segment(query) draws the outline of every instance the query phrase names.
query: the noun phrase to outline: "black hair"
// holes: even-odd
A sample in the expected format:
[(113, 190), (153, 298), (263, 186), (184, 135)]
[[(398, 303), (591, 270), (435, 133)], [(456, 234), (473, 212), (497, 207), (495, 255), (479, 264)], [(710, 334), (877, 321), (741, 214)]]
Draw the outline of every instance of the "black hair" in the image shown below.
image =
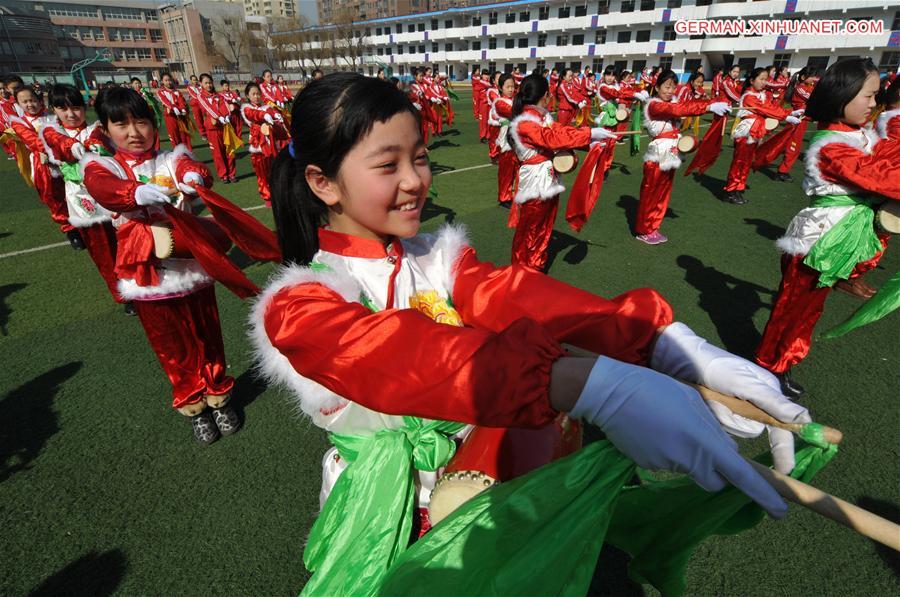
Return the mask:
[(77, 107), (86, 108), (84, 98), (76, 87), (70, 84), (63, 84), (57, 83), (52, 86), (48, 94), (48, 102), (51, 107), (56, 108)]
[(523, 111), (526, 105), (532, 105), (537, 104), (544, 95), (548, 92), (549, 84), (545, 78), (531, 75), (524, 78), (521, 83), (518, 92), (513, 100), (512, 113), (513, 117), (519, 116)]
[(19, 86), (25, 86), (24, 80), (20, 76), (16, 75), (7, 75), (3, 80), (3, 86), (7, 86), (12, 83), (18, 83)]
[(14, 99), (17, 103), (19, 94), (25, 91), (31, 92), (38, 100), (42, 99), (40, 95), (30, 86), (26, 86), (18, 87), (15, 91), (14, 95)]
[(742, 94), (746, 92), (752, 85), (753, 80), (755, 80), (760, 74), (764, 72), (768, 72), (767, 68), (760, 67), (756, 67), (747, 73), (744, 82), (742, 86)]
[(879, 105), (885, 106), (885, 109), (889, 109), (888, 107), (900, 102), (900, 78), (896, 78), (893, 83), (888, 82), (885, 78), (884, 83), (884, 87), (876, 97), (876, 100)]
[(251, 81), (245, 86), (244, 91), (244, 95), (249, 97), (249, 92), (252, 88), (256, 87), (261, 89), (259, 84), (255, 81)]
[(396, 86), (396, 85), (400, 83), (400, 79), (396, 77), (392, 76), (393, 77), (390, 77), (389, 81)]
[(262, 73), (262, 77), (266, 77), (265, 76), (266, 73), (273, 74), (271, 70), (272, 69), (265, 69)]
[(618, 81), (620, 82), (622, 81), (630, 75), (631, 75), (631, 71), (626, 70), (622, 70), (618, 75)]
[(673, 80), (677, 86), (678, 82), (678, 76), (672, 69), (667, 69), (660, 72), (658, 76), (651, 92), (652, 96), (656, 96), (660, 87), (668, 80)]
[(312, 75), (314, 78), (316, 74), (324, 74), (322, 70), (318, 68), (317, 68), (312, 71)]
[(130, 83), (138, 82), (142, 84), (144, 83), (137, 77), (133, 77), (130, 79)]
[(603, 74), (603, 76), (611, 75), (615, 76), (616, 73), (614, 65), (609, 65), (604, 69)]
[[(310, 82), (297, 96), (292, 107), (291, 142), (276, 157), (270, 176), (271, 195), (275, 224), (284, 262), (307, 265), (318, 250), (318, 228), (327, 223), (329, 208), (310, 189), (305, 176), (307, 166), (316, 165), (328, 179), (336, 176), (348, 152), (380, 122), (386, 122), (397, 114), (408, 113), (415, 118), (417, 131), (420, 123), (418, 112), (404, 93), (393, 84), (380, 79), (347, 72), (332, 74)], [(293, 146), (294, 156), (289, 152)]]
[(109, 122), (121, 122), (126, 120), (129, 116), (135, 119), (142, 119), (150, 121), (155, 130), (157, 125), (155, 115), (150, 106), (139, 93), (130, 88), (115, 87), (104, 90), (97, 96), (94, 107), (100, 122), (104, 129), (108, 128)]
[(703, 78), (705, 81), (705, 76), (703, 72), (701, 71), (693, 71), (686, 73), (688, 77), (688, 82), (692, 82), (696, 79), (699, 78)]
[(810, 118), (819, 122), (836, 122), (843, 116), (845, 106), (855, 98), (862, 88), (867, 78), (872, 74), (878, 74), (877, 69), (871, 59), (863, 58), (842, 59), (829, 67), (814, 89), (808, 101), (805, 114)]
[(797, 85), (812, 77), (821, 77), (821, 71), (818, 66), (808, 65), (795, 73), (791, 78), (785, 92), (785, 101), (790, 102)]
[(227, 79), (223, 79), (220, 81), (220, 85), (226, 85), (226, 84), (230, 85), (229, 81)]
[(161, 82), (164, 77), (168, 76), (173, 79), (173, 82), (175, 80), (171, 73), (167, 71), (160, 73), (160, 80)]
[[(507, 80), (514, 79), (513, 75), (510, 73), (502, 73), (499, 79), (497, 87), (502, 90), (503, 85), (504, 85)], [(534, 76), (536, 75), (532, 75), (530, 76)]]
[(499, 88), (499, 81), (498, 77), (506, 73), (502, 73), (499, 71), (495, 71), (491, 73), (490, 81), (493, 83), (495, 82), (495, 78), (498, 82), (496, 83)]
[(202, 73), (199, 77), (199, 81), (203, 82), (202, 81), (207, 78), (213, 81), (213, 79), (209, 73)]
[(199, 79), (199, 77), (195, 74), (193, 74), (189, 76), (189, 80), (193, 78)]

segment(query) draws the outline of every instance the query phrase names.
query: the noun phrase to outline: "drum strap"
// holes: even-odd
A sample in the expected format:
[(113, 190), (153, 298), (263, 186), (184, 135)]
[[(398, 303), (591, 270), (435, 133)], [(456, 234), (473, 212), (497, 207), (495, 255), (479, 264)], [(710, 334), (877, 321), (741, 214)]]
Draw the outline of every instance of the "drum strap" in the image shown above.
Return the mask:
[(434, 471), (447, 464), (457, 448), (451, 437), (466, 425), (460, 423), (425, 420), (413, 417), (404, 417), (404, 426), (398, 429), (384, 429), (369, 437), (333, 434), (328, 436), (349, 466), (342, 472), (312, 529), (303, 555), (305, 565), (313, 574), (301, 593), (308, 595), (368, 595), (376, 592), (384, 577), (399, 555), (407, 549), (412, 536), (414, 510), (417, 506), (414, 470)]

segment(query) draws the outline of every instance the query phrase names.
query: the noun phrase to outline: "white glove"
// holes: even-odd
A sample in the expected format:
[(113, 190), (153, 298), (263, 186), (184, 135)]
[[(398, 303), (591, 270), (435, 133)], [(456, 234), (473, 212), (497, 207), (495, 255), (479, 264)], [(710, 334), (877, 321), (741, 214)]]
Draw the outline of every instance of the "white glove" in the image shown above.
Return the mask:
[(170, 202), (170, 197), (166, 193), (167, 187), (153, 184), (144, 184), (137, 187), (134, 194), (135, 202), (141, 206), (162, 205)]
[(276, 104), (279, 108), (283, 108), (284, 107), (284, 103), (280, 101), (276, 102)]
[(228, 123), (229, 121), (227, 117), (221, 116), (218, 119), (219, 122), (224, 125)]
[(75, 143), (71, 148), (71, 152), (74, 158), (80, 161), (84, 156), (87, 152), (84, 146), (80, 143)]
[(418, 103), (414, 102), (413, 105), (416, 109), (421, 111), (422, 110), (422, 106)]
[(607, 357), (599, 357), (596, 362), (577, 402), (569, 414), (600, 427), (612, 443), (639, 466), (654, 470), (666, 470), (688, 474), (696, 483), (708, 491), (719, 491), (729, 482), (745, 493), (777, 519), (786, 514), (787, 506), (774, 489), (739, 455), (735, 442), (725, 434), (696, 391), (673, 379), (646, 368), (621, 362)]
[(578, 107), (580, 109), (584, 108), (587, 104), (587, 102), (583, 100), (584, 101), (579, 102)]
[(431, 98), (431, 100), (430, 101), (435, 104), (440, 104), (441, 102), (442, 101), (436, 98)]
[(801, 118), (805, 113), (805, 109), (801, 108), (801, 109), (794, 110), (790, 115), (798, 118)]
[(269, 124), (274, 124), (274, 121), (271, 115), (269, 114), (264, 114), (264, 121)]
[(613, 133), (602, 127), (594, 127), (590, 129), (591, 133), (591, 141), (600, 141), (606, 139), (616, 139), (617, 135)]
[(790, 115), (785, 118), (786, 122), (792, 125), (796, 125), (800, 123), (801, 119), (795, 116), (791, 115)]
[(186, 194), (190, 194), (192, 195), (197, 193), (195, 187), (204, 185), (203, 177), (198, 172), (187, 172), (183, 178), (182, 182), (177, 185), (180, 191)]
[(731, 109), (730, 105), (726, 102), (714, 102), (708, 105), (708, 111), (717, 115), (718, 116), (723, 116), (730, 113)]
[(642, 90), (635, 93), (634, 94), (634, 98), (637, 99), (642, 102), (647, 102), (649, 99), (649, 93), (646, 91)]
[(173, 107), (172, 110), (173, 114), (176, 116), (180, 116), (181, 112), (180, 111), (177, 107)]
[[(792, 402), (782, 394), (778, 380), (773, 374), (753, 363), (715, 346), (698, 336), (686, 324), (675, 322), (667, 327), (658, 337), (651, 360), (651, 368), (683, 380), (703, 385), (718, 392), (747, 400), (781, 421), (792, 423), (809, 423), (811, 419), (807, 409)], [(766, 427), (762, 424), (736, 415), (721, 404), (709, 402), (709, 406), (726, 430), (739, 437), (754, 437), (760, 435)], [(768, 431), (775, 468), (781, 472), (787, 473), (794, 468), (794, 447), (792, 433), (771, 426)]]

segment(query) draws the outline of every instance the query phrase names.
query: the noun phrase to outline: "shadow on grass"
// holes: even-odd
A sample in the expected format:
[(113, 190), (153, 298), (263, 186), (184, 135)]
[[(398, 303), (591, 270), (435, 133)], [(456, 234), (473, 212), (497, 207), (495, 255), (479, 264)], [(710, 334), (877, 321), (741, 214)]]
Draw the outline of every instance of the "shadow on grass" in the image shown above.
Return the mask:
[(17, 283), (0, 286), (0, 335), (4, 336), (8, 335), (7, 327), (9, 316), (13, 312), (6, 304), (6, 298), (27, 286), (27, 284), (21, 283)]
[(435, 161), (430, 161), (430, 168), (433, 175), (436, 175), (456, 170), (456, 167), (443, 165)]
[(14, 233), (10, 232), (0, 232), (0, 239), (2, 239), (12, 235)]
[(760, 309), (771, 309), (771, 299), (764, 302), (760, 298), (760, 294), (774, 295), (775, 291), (732, 276), (719, 271), (715, 267), (705, 266), (700, 259), (687, 255), (679, 255), (676, 260), (677, 265), (685, 270), (684, 280), (699, 291), (698, 306), (707, 313), (715, 326), (723, 346), (730, 352), (747, 357), (751, 357), (761, 338), (761, 334), (753, 325), (753, 315)]
[[(624, 211), (629, 230), (636, 235), (635, 229), (636, 225), (637, 214), (639, 203), (639, 199), (630, 195), (621, 195), (616, 205)], [(676, 219), (680, 216), (672, 209), (668, 207), (663, 219)]]
[(725, 185), (725, 181), (715, 178), (706, 174), (694, 173), (693, 176), (694, 181), (706, 189), (717, 199), (724, 200), (727, 194), (724, 190)]
[(420, 221), (425, 222), (435, 217), (444, 216), (445, 222), (446, 224), (453, 223), (456, 216), (456, 212), (449, 208), (436, 204), (429, 196), (423, 206)]
[(114, 594), (125, 575), (128, 567), (126, 555), (118, 548), (101, 553), (91, 552), (71, 563), (48, 578), (30, 593), (30, 597), (48, 597), (60, 595), (84, 596), (102, 596)]
[(267, 388), (265, 381), (259, 378), (253, 369), (248, 369), (235, 379), (235, 383), (232, 393), (233, 398), (230, 403), (237, 413), (243, 423), (246, 419), (245, 414), (246, 407), (253, 403), (257, 397), (263, 393)]
[(453, 142), (446, 139), (441, 139), (432, 143), (428, 146), (428, 150), (433, 150), (442, 147), (459, 147), (459, 144)]
[(757, 234), (773, 241), (783, 236), (786, 230), (783, 227), (777, 226), (765, 220), (756, 218), (744, 218), (744, 222), (748, 225), (755, 226)]
[(566, 233), (554, 229), (548, 248), (548, 259), (545, 271), (550, 271), (557, 256), (566, 249), (570, 249), (563, 258), (565, 262), (572, 265), (576, 265), (582, 262), (587, 254), (589, 244), (588, 241), (580, 239)]
[[(900, 524), (900, 507), (893, 503), (866, 496), (857, 499), (857, 505), (892, 522)], [(888, 547), (873, 541), (873, 545), (878, 555), (884, 563), (892, 572), (895, 578), (900, 579), (900, 553)]]
[(32, 463), (39, 455), (49, 438), (59, 431), (57, 416), (52, 407), (55, 396), (60, 386), (74, 376), (82, 366), (82, 362), (72, 362), (55, 368), (36, 377), (8, 393), (0, 402), (0, 482), (5, 481), (18, 472), (29, 469)]

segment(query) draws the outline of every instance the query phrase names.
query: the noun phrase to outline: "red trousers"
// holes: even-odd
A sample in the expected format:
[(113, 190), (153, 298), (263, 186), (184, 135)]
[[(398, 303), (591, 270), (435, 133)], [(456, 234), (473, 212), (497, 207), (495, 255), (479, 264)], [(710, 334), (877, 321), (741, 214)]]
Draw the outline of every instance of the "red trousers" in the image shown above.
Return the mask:
[(804, 118), (799, 125), (794, 126), (794, 131), (786, 146), (783, 160), (778, 169), (778, 173), (788, 173), (799, 156), (803, 146), (803, 139), (808, 127), (808, 121)]
[(441, 134), (443, 129), (443, 112), (442, 108), (439, 108), (437, 104), (431, 103), (432, 126), (433, 130), (436, 134)]
[(116, 235), (115, 230), (109, 222), (105, 222), (78, 229), (84, 242), (87, 251), (104, 281), (110, 293), (117, 302), (124, 302), (118, 294), (117, 285), (117, 278), (115, 273), (116, 251)]
[(65, 188), (62, 176), (54, 178), (51, 174), (49, 166), (41, 163), (33, 172), (33, 181), (40, 200), (48, 207), (52, 220), (59, 225), (60, 231), (65, 234), (75, 229), (69, 222), (69, 216), (65, 196)]
[(500, 127), (489, 125), (488, 136), (489, 156), (492, 160), (499, 157), (500, 149), (496, 143), (500, 131)]
[(230, 117), (230, 121), (237, 135), (240, 136), (242, 132), (243, 119), (241, 118), (238, 110), (236, 110), (231, 113)]
[(455, 116), (452, 105), (452, 101), (448, 100), (445, 105), (447, 119), (446, 122), (447, 125), (452, 127), (453, 125)]
[(479, 139), (488, 139), (490, 126), (488, 123), (489, 110), (489, 106), (486, 101), (481, 104), (481, 109), (479, 123)]
[(734, 150), (732, 162), (727, 175), (726, 185), (724, 189), (726, 192), (739, 191), (743, 191), (746, 187), (746, 182), (755, 154), (759, 142), (748, 143), (748, 137), (742, 137), (734, 140)]
[[(601, 162), (597, 169), (597, 173), (602, 173), (605, 175), (610, 169), (615, 156), (616, 143), (614, 139), (604, 139), (605, 147), (605, 151)], [(603, 127), (612, 132), (615, 130), (615, 127)]]
[(190, 104), (191, 113), (192, 111), (199, 132), (201, 136), (205, 139), (207, 138), (207, 132), (204, 123), (203, 112), (198, 104), (192, 101)]
[(6, 154), (11, 157), (16, 157), (15, 148), (15, 142), (10, 140), (3, 144), (3, 149)]
[(512, 252), (511, 263), (525, 265), (543, 272), (548, 260), (548, 249), (558, 208), (559, 196), (547, 200), (535, 199), (518, 205), (518, 220), (512, 246)]
[(660, 170), (658, 162), (645, 161), (643, 165), (643, 177), (640, 189), (640, 195), (635, 228), (635, 232), (640, 235), (649, 234), (659, 229), (666, 213), (671, 194), (674, 176), (676, 169), (665, 171)]
[(510, 150), (499, 154), (498, 183), (498, 202), (502, 203), (512, 201), (515, 195), (515, 191), (518, 175), (518, 162), (514, 150)]
[(557, 120), (560, 124), (564, 125), (568, 125), (574, 120), (575, 116), (575, 111), (573, 110), (560, 108), (557, 112)]
[(214, 289), (212, 285), (185, 296), (155, 301), (134, 301), (136, 310), (147, 337), (165, 373), (173, 386), (173, 409), (199, 402), (206, 395), (221, 396), (230, 392), (235, 380), (227, 375), (224, 349)]
[(223, 180), (234, 178), (236, 174), (235, 159), (233, 155), (228, 155), (222, 136), (222, 130), (218, 127), (210, 127), (206, 132), (218, 177)]
[(192, 146), (190, 134), (182, 132), (179, 126), (179, 119), (175, 115), (169, 114), (165, 114), (164, 117), (166, 127), (173, 150), (178, 144), (185, 144), (189, 150), (193, 150)]
[(269, 177), (274, 159), (261, 153), (251, 153), (251, 163), (257, 178), (258, 190), (261, 198), (266, 202), (270, 201)]

